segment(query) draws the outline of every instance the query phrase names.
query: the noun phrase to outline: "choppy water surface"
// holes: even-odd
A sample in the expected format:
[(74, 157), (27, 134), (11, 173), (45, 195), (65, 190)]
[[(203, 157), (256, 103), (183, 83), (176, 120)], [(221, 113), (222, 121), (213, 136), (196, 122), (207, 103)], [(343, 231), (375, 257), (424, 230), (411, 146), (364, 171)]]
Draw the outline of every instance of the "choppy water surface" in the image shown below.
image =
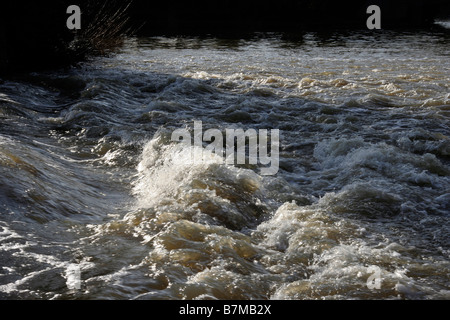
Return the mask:
[[(303, 34), (294, 39), (276, 33), (239, 40), (208, 38), (158, 38), (130, 39), (118, 54), (83, 64), (80, 68), (50, 73), (33, 74), (23, 79), (0, 82), (0, 299), (405, 299), (450, 299), (449, 221), (450, 203), (450, 45), (448, 33), (436, 32), (393, 33)], [(260, 176), (255, 166), (226, 166), (219, 157), (205, 163), (190, 163), (188, 155), (197, 150), (169, 141), (172, 130), (192, 127), (195, 120), (207, 128), (281, 129), (280, 170), (276, 176)], [(67, 271), (74, 264), (81, 270), (81, 290), (70, 289)], [(373, 291), (366, 286), (372, 265), (381, 269), (381, 288)]]

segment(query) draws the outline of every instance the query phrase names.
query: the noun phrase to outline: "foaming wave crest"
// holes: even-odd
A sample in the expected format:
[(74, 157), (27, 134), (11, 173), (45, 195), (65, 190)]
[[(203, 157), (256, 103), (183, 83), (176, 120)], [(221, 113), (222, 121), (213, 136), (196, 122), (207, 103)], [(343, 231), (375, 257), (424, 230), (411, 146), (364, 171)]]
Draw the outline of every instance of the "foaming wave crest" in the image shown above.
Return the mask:
[(265, 208), (263, 204), (262, 177), (251, 170), (225, 165), (222, 157), (201, 148), (182, 144), (168, 143), (162, 135), (158, 135), (144, 147), (141, 163), (138, 167), (138, 178), (134, 187), (134, 192), (137, 198), (137, 207), (142, 208), (158, 208), (168, 206), (173, 210), (188, 213), (214, 224), (222, 224), (234, 229), (241, 229), (247, 226), (254, 225), (265, 212)]

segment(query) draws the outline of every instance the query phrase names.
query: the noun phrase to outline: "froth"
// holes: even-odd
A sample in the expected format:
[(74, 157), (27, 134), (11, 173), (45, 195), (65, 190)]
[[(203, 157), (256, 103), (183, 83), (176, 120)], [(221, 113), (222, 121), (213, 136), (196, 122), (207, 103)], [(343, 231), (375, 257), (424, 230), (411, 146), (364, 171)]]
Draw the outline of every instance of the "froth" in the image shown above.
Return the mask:
[(225, 165), (222, 157), (198, 147), (168, 142), (161, 135), (157, 135), (144, 148), (141, 161), (138, 167), (138, 176), (134, 188), (138, 208), (159, 208), (166, 206), (166, 210), (178, 212), (182, 212), (184, 217), (187, 213), (190, 217), (195, 213), (199, 214), (208, 220), (212, 217), (215, 222), (223, 223), (233, 229), (240, 229), (250, 224), (255, 223), (264, 210), (264, 206), (260, 200), (260, 206), (253, 204), (263, 197), (261, 192), (262, 178), (252, 170)]

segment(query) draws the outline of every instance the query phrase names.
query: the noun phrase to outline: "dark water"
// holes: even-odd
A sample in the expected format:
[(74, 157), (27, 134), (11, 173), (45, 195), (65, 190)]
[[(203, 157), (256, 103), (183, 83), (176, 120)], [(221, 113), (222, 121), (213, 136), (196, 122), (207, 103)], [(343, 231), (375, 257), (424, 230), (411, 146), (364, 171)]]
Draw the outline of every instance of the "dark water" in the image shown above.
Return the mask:
[[(1, 81), (0, 90), (0, 299), (450, 299), (449, 221), (450, 205), (450, 34), (442, 32), (335, 33), (331, 34), (306, 33), (293, 39), (279, 34), (266, 34), (240, 40), (209, 38), (159, 38), (129, 39), (119, 53), (107, 58), (95, 59), (71, 70), (32, 74), (23, 79)], [(192, 163), (188, 156), (197, 150), (169, 141), (172, 130), (193, 127), (194, 121), (202, 121), (204, 128), (280, 129), (280, 170), (276, 176), (261, 176), (255, 166), (227, 166), (217, 157), (208, 162)], [(368, 289), (367, 282), (375, 266), (380, 272), (380, 289)], [(72, 288), (68, 270), (79, 267), (81, 289)]]

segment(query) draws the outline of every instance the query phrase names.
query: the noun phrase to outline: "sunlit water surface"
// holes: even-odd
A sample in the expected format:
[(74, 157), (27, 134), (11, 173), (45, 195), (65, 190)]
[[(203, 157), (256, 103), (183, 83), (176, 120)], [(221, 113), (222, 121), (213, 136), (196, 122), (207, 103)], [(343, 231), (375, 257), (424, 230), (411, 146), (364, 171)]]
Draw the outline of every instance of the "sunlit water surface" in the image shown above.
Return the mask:
[[(70, 70), (32, 74), (21, 80), (0, 81), (0, 299), (449, 299), (450, 246), (449, 237), (450, 189), (450, 34), (442, 32), (364, 32), (296, 35), (262, 34), (241, 40), (210, 38), (158, 38), (128, 39), (121, 51), (106, 58), (97, 58)], [(174, 129), (193, 127), (194, 121), (202, 121), (204, 129), (280, 129), (280, 170), (276, 176), (262, 176), (256, 165), (228, 166), (217, 156), (206, 162), (192, 162), (190, 156), (200, 150), (169, 141)], [(381, 289), (369, 289), (366, 282), (373, 273), (371, 265), (380, 269)], [(75, 265), (80, 271), (80, 290), (71, 288), (68, 270)]]

